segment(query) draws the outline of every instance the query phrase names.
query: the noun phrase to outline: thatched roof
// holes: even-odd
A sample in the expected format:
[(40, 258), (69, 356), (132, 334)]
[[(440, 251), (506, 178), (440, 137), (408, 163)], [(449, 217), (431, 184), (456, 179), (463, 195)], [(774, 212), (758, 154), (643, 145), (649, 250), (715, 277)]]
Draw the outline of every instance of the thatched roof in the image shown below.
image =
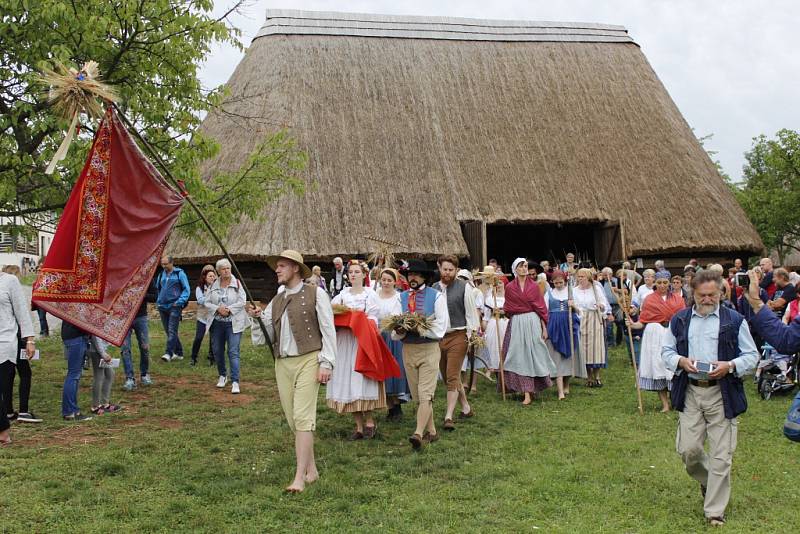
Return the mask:
[[(229, 235), (231, 253), (254, 260), (290, 247), (313, 257), (366, 254), (376, 248), (363, 235), (382, 235), (408, 244), (414, 253), (430, 256), (445, 252), (468, 254), (458, 221), (579, 222), (620, 221), (628, 256), (686, 252), (757, 252), (764, 246), (641, 51), (622, 27), (593, 24), (527, 22), (270, 11), (265, 24), (228, 82), (231, 95), (226, 108), (235, 115), (210, 114), (202, 129), (221, 143), (221, 152), (205, 169), (206, 174), (237, 169), (259, 141), (279, 124), (285, 123), (311, 156), (306, 179), (317, 184), (302, 197), (287, 197), (265, 208), (266, 223), (240, 222)], [(212, 247), (176, 238), (171, 250), (186, 261), (219, 253)], [(270, 122), (241, 118), (268, 115)]]

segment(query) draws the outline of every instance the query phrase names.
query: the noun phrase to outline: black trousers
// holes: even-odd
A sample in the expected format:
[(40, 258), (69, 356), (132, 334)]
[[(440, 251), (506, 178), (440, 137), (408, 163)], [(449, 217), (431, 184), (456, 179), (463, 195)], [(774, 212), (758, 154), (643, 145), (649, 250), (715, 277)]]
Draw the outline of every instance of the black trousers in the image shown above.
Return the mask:
[(13, 405), (13, 388), (15, 380), (15, 376), (18, 372), (20, 378), (19, 389), (19, 413), (29, 413), (29, 399), (31, 390), (32, 376), (32, 372), (29, 360), (21, 360), (18, 355), (15, 368), (16, 372), (13, 369), (11, 376), (10, 393), (6, 400), (6, 411), (9, 415), (14, 412)]
[(7, 400), (12, 394), (14, 368), (15, 366), (13, 362), (9, 361), (5, 361), (0, 366), (0, 432), (7, 430), (10, 426), (6, 411)]

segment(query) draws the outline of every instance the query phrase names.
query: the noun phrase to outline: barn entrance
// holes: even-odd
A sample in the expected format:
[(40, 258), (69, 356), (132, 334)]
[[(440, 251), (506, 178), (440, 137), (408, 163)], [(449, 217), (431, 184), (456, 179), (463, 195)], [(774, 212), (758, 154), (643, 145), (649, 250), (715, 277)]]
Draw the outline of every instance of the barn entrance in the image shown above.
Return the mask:
[(462, 230), (470, 253), (471, 267), (480, 268), (491, 258), (497, 259), (505, 272), (509, 272), (511, 264), (516, 257), (525, 257), (536, 261), (547, 260), (552, 264), (564, 262), (566, 252), (575, 253), (578, 258), (600, 266), (612, 266), (623, 261), (624, 247), (622, 231), (618, 223), (606, 221), (587, 223), (542, 223), (510, 222), (487, 224), (482, 221), (469, 221), (462, 224)]

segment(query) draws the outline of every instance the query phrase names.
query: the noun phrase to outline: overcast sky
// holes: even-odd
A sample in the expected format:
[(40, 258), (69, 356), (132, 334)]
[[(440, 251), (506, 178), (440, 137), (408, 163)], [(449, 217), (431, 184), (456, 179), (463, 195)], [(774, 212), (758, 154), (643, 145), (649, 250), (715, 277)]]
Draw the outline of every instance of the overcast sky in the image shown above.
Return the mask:
[[(772, 0), (766, 3), (747, 0), (702, 1), (692, 0), (525, 0), (403, 1), (293, 0), (283, 1), (251, 0), (244, 16), (234, 17), (233, 21), (243, 32), (243, 43), (248, 46), (262, 24), (267, 8), (411, 15), (446, 16), (520, 20), (594, 22), (624, 25), (638, 44), (697, 136), (714, 135), (706, 147), (715, 151), (726, 172), (736, 181), (741, 178), (745, 152), (751, 148), (753, 137), (762, 134), (772, 137), (781, 128), (800, 129), (800, 40), (797, 23), (800, 19), (800, 0)], [(226, 83), (243, 54), (231, 47), (218, 47), (213, 50), (200, 75), (204, 84), (210, 87)], [(218, 13), (231, 4), (231, 0), (216, 0)]]

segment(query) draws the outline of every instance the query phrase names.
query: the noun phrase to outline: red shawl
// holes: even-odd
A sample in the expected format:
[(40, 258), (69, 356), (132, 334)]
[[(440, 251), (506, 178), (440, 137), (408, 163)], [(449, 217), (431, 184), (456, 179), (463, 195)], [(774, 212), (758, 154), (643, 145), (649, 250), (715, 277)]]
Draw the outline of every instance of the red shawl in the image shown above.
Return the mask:
[(373, 380), (382, 381), (392, 377), (401, 378), (401, 371), (395, 359), (377, 329), (373, 321), (368, 318), (364, 312), (357, 310), (334, 315), (334, 322), (336, 327), (347, 328), (351, 330), (357, 341), (358, 347), (355, 365), (355, 371)]
[(685, 307), (684, 301), (681, 295), (676, 293), (668, 293), (666, 302), (658, 292), (654, 292), (645, 298), (642, 308), (642, 312), (639, 319), (640, 323), (661, 323), (670, 321), (673, 315)]
[(505, 287), (505, 302), (503, 308), (506, 315), (510, 317), (514, 315), (535, 312), (545, 324), (548, 320), (548, 312), (541, 292), (535, 280), (530, 279), (526, 279), (524, 290), (521, 288), (518, 279), (515, 279)]

